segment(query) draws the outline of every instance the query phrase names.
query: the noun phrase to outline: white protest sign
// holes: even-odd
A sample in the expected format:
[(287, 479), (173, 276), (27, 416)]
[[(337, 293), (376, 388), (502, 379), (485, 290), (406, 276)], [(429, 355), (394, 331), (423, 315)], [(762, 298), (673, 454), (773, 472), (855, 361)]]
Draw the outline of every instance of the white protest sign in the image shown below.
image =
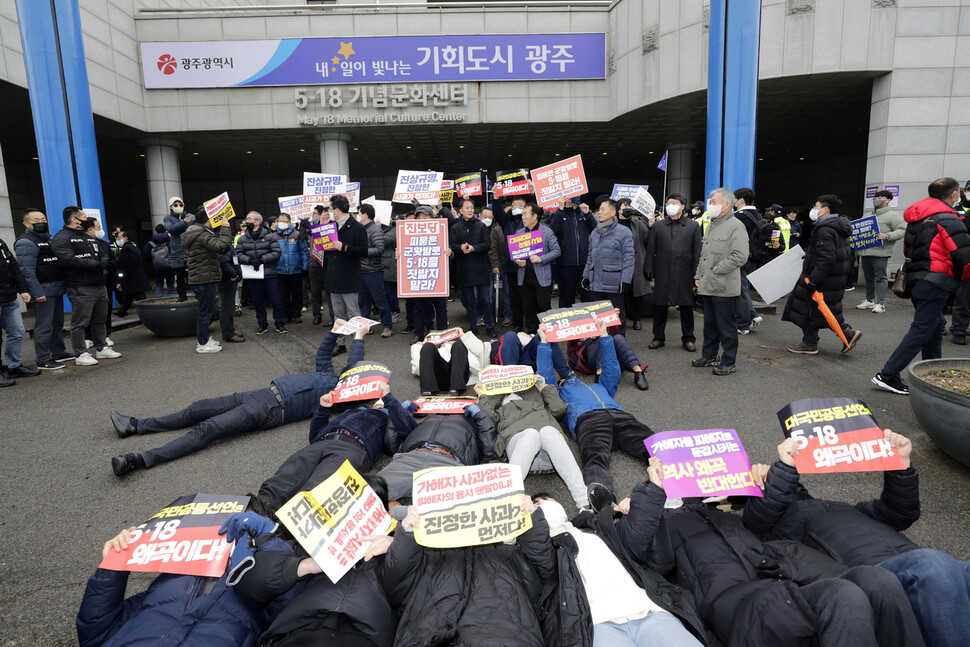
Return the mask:
[(652, 217), (656, 207), (656, 201), (648, 191), (643, 187), (638, 187), (631, 200), (631, 207), (643, 215)]
[(393, 205), (392, 201), (378, 200), (373, 195), (362, 201), (362, 204), (369, 204), (374, 207), (375, 213), (375, 220), (382, 225), (389, 225), (391, 220)]
[(788, 294), (794, 287), (802, 271), (802, 260), (805, 254), (798, 244), (793, 244), (788, 251), (748, 275), (748, 279), (766, 304), (770, 303)]
[(418, 200), (421, 204), (436, 205), (440, 196), (443, 179), (443, 172), (429, 171), (417, 171), (399, 170), (392, 200), (394, 202), (410, 203), (414, 200)]

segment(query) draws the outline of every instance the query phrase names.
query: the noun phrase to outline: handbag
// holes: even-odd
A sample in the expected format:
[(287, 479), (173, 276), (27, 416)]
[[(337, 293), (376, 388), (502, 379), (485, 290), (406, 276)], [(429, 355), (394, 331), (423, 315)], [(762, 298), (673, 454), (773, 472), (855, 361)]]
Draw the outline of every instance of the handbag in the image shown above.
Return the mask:
[[(906, 257), (903, 264), (897, 272), (891, 287), (892, 292), (897, 296), (904, 299), (909, 299), (911, 296), (910, 287), (908, 281), (908, 268), (912, 258)], [(914, 246), (920, 235), (923, 227), (932, 216), (923, 220), (914, 239)]]

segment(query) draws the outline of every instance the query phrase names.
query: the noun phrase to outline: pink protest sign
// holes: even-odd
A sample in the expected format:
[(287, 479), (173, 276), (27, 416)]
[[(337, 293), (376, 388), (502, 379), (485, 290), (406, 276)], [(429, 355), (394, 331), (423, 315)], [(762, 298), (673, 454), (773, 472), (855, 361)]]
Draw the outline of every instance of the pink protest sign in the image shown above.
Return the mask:
[(735, 429), (712, 429), (689, 431), (669, 431), (655, 434), (643, 440), (651, 456), (659, 458), (663, 466), (663, 487), (668, 497), (702, 497), (734, 495), (763, 497), (763, 491), (754, 484), (751, 472), (751, 465)]
[(541, 230), (537, 229), (531, 232), (518, 233), (507, 236), (510, 258), (511, 260), (526, 259), (533, 255), (540, 255), (544, 253), (543, 239)]

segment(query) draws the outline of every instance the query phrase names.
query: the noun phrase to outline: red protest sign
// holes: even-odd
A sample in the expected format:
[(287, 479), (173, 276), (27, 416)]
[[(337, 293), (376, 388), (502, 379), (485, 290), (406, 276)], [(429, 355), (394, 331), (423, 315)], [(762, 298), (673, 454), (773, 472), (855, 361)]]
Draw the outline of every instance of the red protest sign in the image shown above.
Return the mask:
[(421, 220), (398, 220), (396, 226), (398, 250), (400, 254), (397, 260), (398, 278), (398, 298), (448, 296), (450, 292), (449, 286), (448, 261), (445, 252), (448, 246), (447, 220), (441, 219), (423, 219)]
[(480, 172), (475, 172), (461, 175), (454, 180), (454, 191), (461, 197), (479, 196), (483, 194), (483, 187), (482, 176)]
[(581, 306), (577, 307), (554, 309), (540, 314), (540, 322), (546, 325), (546, 337), (549, 342), (557, 342), (594, 337), (600, 333), (593, 316), (586, 308)]
[(795, 466), (799, 473), (827, 473), (896, 470), (906, 469), (903, 460), (895, 449), (885, 439), (883, 430), (879, 427), (867, 406), (861, 401), (845, 398), (816, 399), (812, 398), (793, 402), (778, 412), (778, 417), (786, 437), (794, 438), (798, 444), (799, 453), (795, 458)]
[(427, 334), (424, 339), (424, 342), (431, 343), (435, 345), (440, 345), (460, 338), (463, 333), (462, 329), (459, 327), (454, 327), (449, 329), (440, 331), (432, 331)]
[(232, 547), (218, 532), (221, 525), (233, 515), (245, 510), (249, 502), (249, 497), (198, 494), (181, 497), (136, 528), (126, 549), (119, 551), (111, 550), (98, 567), (118, 571), (153, 572), (214, 577), (221, 577)]
[(580, 154), (569, 158), (531, 171), (532, 180), (536, 195), (537, 203), (544, 208), (554, 207), (562, 199), (585, 194), (588, 190), (582, 161)]
[(618, 309), (608, 300), (597, 302), (578, 304), (586, 307), (590, 314), (596, 317), (604, 319), (607, 327), (617, 326), (621, 323)]
[(375, 399), (381, 396), (380, 385), (389, 383), (392, 370), (382, 364), (371, 362), (358, 364), (342, 373), (333, 391), (333, 404), (339, 403)]
[(529, 182), (529, 170), (526, 168), (502, 171), (498, 171), (492, 190), (495, 197), (500, 197), (529, 194), (532, 192)]
[(423, 415), (442, 414), (463, 414), (465, 407), (475, 404), (477, 398), (471, 397), (422, 397), (413, 401), (418, 407), (415, 413)]

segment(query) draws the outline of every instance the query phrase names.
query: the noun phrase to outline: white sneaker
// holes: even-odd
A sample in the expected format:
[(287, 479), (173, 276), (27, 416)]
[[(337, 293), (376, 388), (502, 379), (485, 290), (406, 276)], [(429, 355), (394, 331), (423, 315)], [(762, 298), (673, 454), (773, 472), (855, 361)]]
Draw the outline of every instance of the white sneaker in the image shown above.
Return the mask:
[(221, 352), (222, 348), (221, 346), (199, 345), (197, 344), (196, 352), (201, 354)]
[(102, 350), (96, 351), (95, 356), (98, 359), (113, 359), (122, 357), (120, 353), (106, 346)]
[(753, 318), (751, 322), (751, 327), (753, 327), (758, 325), (763, 322), (763, 317), (759, 315)]
[(105, 343), (107, 347), (112, 347), (114, 346), (114, 342), (108, 337), (105, 338)]
[(875, 303), (867, 299), (857, 305), (856, 308), (860, 310), (873, 309), (876, 305)]
[(876, 304), (873, 308), (873, 313), (885, 313), (886, 310), (884, 305), (882, 304)]
[(76, 365), (85, 366), (90, 366), (97, 365), (99, 362), (87, 352), (83, 352), (77, 357), (75, 361)]
[(210, 337), (206, 344), (204, 345), (211, 346), (220, 347), (221, 343), (217, 340), (213, 338)]
[(85, 340), (85, 348), (91, 348), (93, 345), (93, 341), (89, 340)]

